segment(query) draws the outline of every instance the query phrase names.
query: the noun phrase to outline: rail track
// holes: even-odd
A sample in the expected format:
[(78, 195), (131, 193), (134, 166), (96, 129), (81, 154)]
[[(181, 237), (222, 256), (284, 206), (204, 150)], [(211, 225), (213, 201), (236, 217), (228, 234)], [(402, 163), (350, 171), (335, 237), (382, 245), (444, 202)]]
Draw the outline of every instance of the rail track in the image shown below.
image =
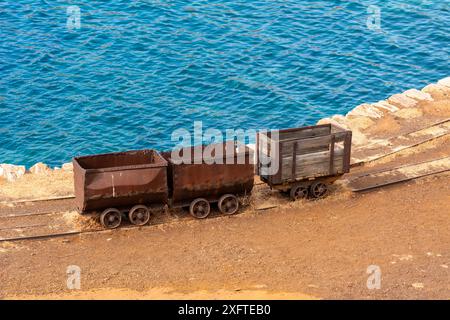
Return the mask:
[[(44, 232), (33, 234), (23, 235), (25, 229), (31, 231), (36, 228), (44, 228), (49, 221), (54, 221), (54, 215), (62, 217), (67, 211), (43, 210), (45, 211), (28, 211), (26, 210), (18, 213), (4, 214), (0, 214), (0, 223), (3, 221), (17, 221), (23, 218), (31, 218), (44, 219), (38, 222), (20, 225), (14, 225), (0, 228), (0, 242), (26, 240), (35, 240), (87, 234), (113, 232), (113, 230), (95, 229), (80, 230), (76, 229), (72, 229), (53, 232)], [(381, 169), (364, 173), (348, 179), (349, 184), (365, 178), (373, 178), (377, 176), (387, 176), (392, 175), (393, 179), (386, 179), (382, 182), (369, 183), (361, 187), (355, 187), (350, 190), (357, 192), (369, 191), (374, 189), (388, 186), (450, 171), (450, 165), (439, 166), (429, 170), (424, 170), (420, 171), (416, 174), (402, 175), (401, 170), (412, 168), (423, 165), (424, 166), (440, 161), (450, 160), (450, 156), (442, 158), (427, 160), (411, 164), (407, 164), (394, 167)], [(441, 130), (437, 135), (429, 137), (429, 135), (410, 144), (393, 150), (379, 156), (373, 156), (353, 164), (352, 166), (359, 166), (365, 163), (372, 162), (377, 160), (404, 150), (412, 148), (429, 141), (450, 134), (445, 130)], [(54, 201), (59, 203), (60, 201), (73, 199), (75, 195), (66, 195), (54, 197), (29, 199), (6, 202), (6, 204), (18, 205), (27, 207), (31, 204), (50, 202)], [(144, 226), (127, 225), (120, 228), (120, 230), (129, 230), (137, 228), (148, 228), (183, 221), (193, 221), (197, 219), (188, 216), (180, 217), (176, 216), (176, 220), (168, 219), (168, 221), (159, 222)], [(431, 128), (447, 125), (450, 119), (446, 119), (420, 129), (403, 134), (404, 137), (417, 134)], [(279, 207), (277, 205), (271, 205), (260, 208), (256, 208), (256, 210), (268, 210)], [(15, 231), (19, 234), (7, 236), (2, 236), (1, 233)], [(210, 216), (212, 219), (224, 217), (218, 214)], [(263, 182), (256, 182), (255, 187), (264, 184)]]
[[(399, 183), (406, 182), (425, 177), (435, 175), (442, 173), (450, 172), (450, 168), (446, 169), (438, 170), (422, 174), (411, 177), (407, 177), (402, 179), (398, 179), (394, 181), (390, 181), (383, 183), (375, 184), (362, 188), (357, 188), (350, 190), (353, 192), (360, 192), (367, 191), (382, 187), (388, 186)], [(387, 172), (389, 171), (391, 170), (387, 170)]]
[(428, 160), (426, 160), (411, 164), (405, 164), (391, 168), (387, 168), (365, 173), (352, 178), (347, 181), (351, 188), (353, 184), (352, 192), (359, 192), (366, 191), (399, 183), (413, 180), (450, 171), (450, 156)]
[(422, 164), (432, 163), (433, 162), (448, 159), (450, 159), (450, 156), (445, 156), (447, 157), (442, 157), (438, 158), (425, 160), (421, 161), (411, 164), (410, 163), (401, 165), (391, 168), (384, 168), (363, 173), (363, 174), (353, 176), (347, 181), (353, 181), (360, 178), (389, 171), (397, 170), (398, 169), (405, 168)]
[(47, 197), (43, 198), (25, 199), (18, 200), (12, 201), (9, 203), (14, 204), (30, 203), (35, 202), (41, 202), (57, 200), (74, 199), (75, 197), (75, 195), (66, 195), (64, 196)]
[(38, 216), (48, 215), (60, 213), (62, 211), (73, 210), (74, 206), (70, 198), (65, 196), (61, 197), (41, 198), (38, 200), (30, 201), (4, 202), (6, 201), (0, 203), (0, 209), (3, 205), (4, 210), (0, 210), (0, 221), (4, 221), (4, 219), (15, 218)]
[[(116, 231), (113, 229), (102, 229), (73, 230), (53, 233), (32, 235), (24, 236), (20, 236), (6, 237), (0, 238), (0, 242), (16, 241), (27, 240), (38, 240), (68, 236), (80, 235), (82, 234), (105, 233), (110, 233)], [(184, 217), (179, 217), (177, 216), (175, 220), (170, 219), (169, 221), (157, 222), (142, 226), (128, 225), (123, 226), (117, 229), (123, 231), (137, 229), (145, 229), (159, 226), (164, 225), (169, 225), (181, 222), (194, 221), (199, 221), (193, 217), (187, 215)], [(228, 216), (217, 214), (212, 214), (208, 219), (228, 218)], [(3, 230), (17, 229), (22, 227), (11, 228), (6, 228)], [(21, 226), (24, 228), (34, 226)]]
[[(352, 163), (351, 162), (351, 167), (361, 166), (367, 163), (375, 161), (402, 151), (416, 147), (422, 144), (441, 137), (450, 134), (450, 131), (444, 131), (434, 136), (429, 137), (429, 136), (415, 143), (395, 149), (393, 151), (374, 157), (367, 158), (366, 160), (358, 160)], [(72, 194), (68, 195), (60, 196), (28, 199), (24, 199), (7, 202), (9, 204), (18, 204), (31, 203), (63, 200), (70, 199), (74, 199), (75, 195)], [(386, 140), (395, 139), (401, 138), (402, 139), (408, 136), (416, 134), (422, 131), (443, 125), (447, 125), (450, 121), (450, 118), (447, 118), (416, 130), (410, 131), (398, 136), (393, 136), (386, 139)], [(376, 143), (372, 143), (362, 147), (356, 148), (355, 147), (354, 151), (378, 145)], [(258, 182), (254, 185), (259, 185), (264, 184), (264, 182)]]
[(35, 216), (47, 215), (56, 214), (60, 214), (60, 212), (50, 211), (46, 212), (29, 212), (13, 214), (0, 215), (0, 219), (13, 218), (17, 218)]
[(395, 154), (418, 146), (431, 141), (450, 134), (450, 118), (447, 118), (416, 130), (410, 131), (398, 136), (394, 136), (381, 140), (384, 144), (379, 141), (362, 146), (354, 148), (352, 155), (351, 167), (361, 166), (367, 163), (373, 162)]
[[(89, 229), (85, 230), (70, 230), (58, 232), (27, 235), (20, 235), (0, 237), (0, 242), (27, 240), (38, 240), (61, 237), (85, 234), (102, 233), (107, 233), (114, 232), (114, 230), (96, 229)], [(446, 167), (438, 166), (431, 170), (408, 176), (389, 180), (382, 183), (376, 183), (360, 188), (353, 188), (352, 192), (359, 192), (366, 191), (390, 185), (413, 180), (424, 177), (444, 173), (450, 171), (450, 166)], [(374, 171), (366, 173), (353, 177), (350, 181), (355, 181), (362, 178), (371, 177), (382, 174), (386, 175), (392, 172), (396, 172), (399, 170), (422, 166), (445, 161), (450, 161), (450, 156), (418, 162), (413, 164), (407, 164), (389, 168)], [(196, 221), (198, 220), (188, 215), (181, 217), (175, 215), (176, 221), (171, 217), (165, 221), (161, 221), (144, 226), (127, 225), (120, 228), (120, 230), (144, 229), (162, 225), (169, 225), (175, 223), (189, 221)], [(61, 215), (67, 212), (58, 212), (53, 211), (49, 212), (40, 212), (36, 213), (30, 212), (0, 216), (0, 219), (18, 219), (27, 217), (42, 216)], [(29, 229), (45, 227), (46, 223), (40, 223), (0, 228), (0, 233), (4, 231)], [(255, 210), (268, 210), (279, 207), (277, 204), (272, 206), (265, 207)], [(219, 214), (214, 214), (208, 219), (225, 218), (227, 217)], [(53, 198), (52, 200), (58, 200)]]

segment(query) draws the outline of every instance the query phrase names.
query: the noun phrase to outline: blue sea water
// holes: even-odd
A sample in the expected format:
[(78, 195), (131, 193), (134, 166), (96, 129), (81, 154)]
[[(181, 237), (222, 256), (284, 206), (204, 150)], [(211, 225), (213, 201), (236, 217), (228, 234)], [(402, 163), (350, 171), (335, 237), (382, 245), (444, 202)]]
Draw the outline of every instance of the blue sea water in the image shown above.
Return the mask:
[[(194, 121), (203, 121), (203, 128), (233, 129), (283, 128), (314, 124), (318, 119), (338, 113), (345, 113), (360, 103), (377, 101), (395, 93), (414, 87), (418, 88), (449, 75), (450, 11), (449, 1), (332, 1), (328, 0), (238, 1), (209, 0), (191, 1), (127, 1), (123, 0), (107, 1), (83, 0), (71, 1), (31, 0), (9, 1), (0, 0), (0, 162), (31, 165), (40, 160), (54, 166), (68, 161), (75, 155), (143, 148), (168, 149), (172, 147), (171, 134), (177, 128), (192, 130)], [(372, 21), (373, 8), (371, 4), (380, 8), (381, 29), (367, 27)], [(67, 11), (68, 6), (78, 6), (80, 10), (79, 29), (72, 11)]]

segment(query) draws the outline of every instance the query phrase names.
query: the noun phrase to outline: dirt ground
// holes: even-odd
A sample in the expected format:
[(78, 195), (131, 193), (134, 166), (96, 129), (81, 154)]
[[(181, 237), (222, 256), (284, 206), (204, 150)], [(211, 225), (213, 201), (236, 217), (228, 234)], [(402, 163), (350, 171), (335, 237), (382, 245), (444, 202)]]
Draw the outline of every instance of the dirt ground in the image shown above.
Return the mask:
[[(257, 297), (274, 298), (292, 297), (299, 298), (395, 298), (449, 299), (450, 279), (450, 233), (449, 207), (450, 199), (450, 176), (442, 175), (365, 194), (356, 194), (338, 192), (323, 200), (296, 202), (291, 208), (275, 209), (201, 221), (189, 220), (135, 230), (124, 230), (39, 241), (28, 241), (0, 244), (0, 294), (2, 298), (106, 298), (110, 297), (135, 298), (168, 298), (197, 297), (212, 298), (233, 297), (248, 298)], [(67, 268), (70, 264), (81, 267), (81, 291), (67, 289)], [(369, 290), (366, 285), (369, 276), (366, 272), (370, 264), (379, 266), (382, 274), (381, 288)]]
[[(0, 299), (100, 299), (397, 299), (450, 299), (450, 174), (445, 173), (362, 193), (350, 193), (352, 179), (360, 175), (385, 169), (450, 156), (450, 137), (447, 135), (355, 168), (336, 184), (331, 195), (325, 199), (290, 202), (286, 196), (263, 185), (256, 185), (250, 204), (237, 215), (226, 217), (215, 214), (212, 218), (200, 221), (190, 218), (185, 211), (166, 213), (157, 218), (161, 224), (42, 240), (0, 242)], [(12, 184), (0, 182), (0, 231), (13, 234), (17, 226), (40, 228), (96, 228), (98, 223), (88, 218), (81, 219), (75, 212), (72, 198), (58, 202), (8, 204), (9, 200), (71, 194), (72, 176), (65, 173), (57, 179), (50, 175), (38, 177), (29, 176)], [(406, 132), (450, 115), (450, 101), (447, 94), (432, 94), (438, 101), (419, 105), (423, 113), (409, 112), (410, 120), (399, 117), (382, 118), (359, 132), (375, 140)], [(67, 288), (68, 266), (79, 266), (81, 273), (81, 289)], [(371, 266), (379, 267), (381, 278), (380, 289), (369, 289), (367, 285)], [(30, 212), (52, 213), (47, 215), (15, 217), (13, 221), (5, 216)]]
[(5, 179), (0, 179), (0, 201), (42, 198), (56, 196), (64, 196), (73, 194), (73, 173), (60, 170), (58, 171), (51, 171), (41, 174), (26, 174), (18, 180), (12, 183), (7, 182)]

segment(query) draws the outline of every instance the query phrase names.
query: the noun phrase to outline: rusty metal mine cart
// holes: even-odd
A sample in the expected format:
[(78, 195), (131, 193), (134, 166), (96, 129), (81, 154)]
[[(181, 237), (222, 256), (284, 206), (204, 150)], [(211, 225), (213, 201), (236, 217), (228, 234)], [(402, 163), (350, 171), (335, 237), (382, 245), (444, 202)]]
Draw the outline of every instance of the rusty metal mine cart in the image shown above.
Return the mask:
[[(254, 174), (253, 151), (243, 144), (237, 144), (233, 141), (204, 146), (189, 147), (178, 150), (181, 158), (187, 153), (191, 156), (191, 162), (178, 164), (171, 157), (170, 151), (161, 153), (169, 163), (169, 173), (170, 207), (189, 207), (190, 214), (197, 218), (206, 218), (210, 212), (210, 203), (217, 202), (219, 211), (224, 214), (233, 214), (237, 212), (239, 207), (238, 196), (250, 195), (254, 182)], [(222, 149), (222, 154), (214, 154), (215, 146)], [(211, 156), (205, 155), (205, 148), (212, 150)]]
[[(116, 228), (121, 224), (123, 215), (127, 215), (131, 223), (137, 225), (143, 225), (149, 222), (152, 211), (166, 207), (189, 207), (190, 214), (197, 218), (206, 218), (210, 212), (210, 203), (217, 202), (220, 212), (224, 214), (235, 214), (239, 208), (239, 196), (250, 194), (254, 184), (254, 175), (253, 152), (244, 145), (239, 145), (232, 141), (225, 143), (180, 149), (181, 155), (192, 151), (192, 160), (186, 163), (176, 163), (171, 157), (171, 152), (165, 152), (161, 154), (154, 150), (142, 150), (77, 157), (73, 159), (74, 171), (74, 183), (77, 209), (82, 213), (100, 213), (100, 222), (106, 228)], [(204, 156), (206, 147), (213, 150), (210, 156)], [(223, 153), (215, 155), (214, 146), (222, 149)]]
[(167, 170), (167, 161), (155, 150), (140, 150), (78, 157), (73, 159), (74, 171), (74, 184), (77, 208), (82, 213), (103, 210), (100, 216), (100, 222), (106, 228), (117, 228), (121, 223), (123, 213), (127, 214), (130, 222), (136, 225), (144, 225), (149, 221), (152, 208), (165, 206), (168, 201)]

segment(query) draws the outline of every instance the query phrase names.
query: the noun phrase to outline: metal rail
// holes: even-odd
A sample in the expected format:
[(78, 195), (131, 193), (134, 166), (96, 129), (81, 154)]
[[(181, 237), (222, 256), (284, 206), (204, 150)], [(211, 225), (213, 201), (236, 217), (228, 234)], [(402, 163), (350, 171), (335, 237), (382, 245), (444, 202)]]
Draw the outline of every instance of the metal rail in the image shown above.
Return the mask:
[[(425, 143), (442, 137), (450, 134), (450, 132), (446, 132), (441, 134), (425, 139), (408, 146), (406, 146), (397, 150), (386, 153), (375, 158), (352, 163), (350, 166), (351, 168), (361, 166), (367, 163), (370, 163), (386, 157), (403, 151), (408, 149), (413, 148)], [(408, 132), (399, 136), (392, 136), (385, 139), (387, 140), (396, 138), (401, 137), (405, 137), (407, 136), (423, 130), (429, 129), (433, 127), (438, 126), (450, 121), (450, 118), (440, 121), (426, 127), (421, 128), (417, 130)], [(363, 149), (371, 146), (372, 145), (376, 145), (376, 143), (372, 143), (367, 145), (359, 147), (354, 149), (356, 150)]]
[(418, 165), (442, 160), (450, 158), (450, 156), (446, 156), (448, 157), (434, 158), (436, 159), (426, 160), (422, 161), (411, 164), (406, 164), (402, 165), (392, 168), (384, 168), (370, 172), (369, 172), (347, 179), (348, 182), (351, 182), (363, 177), (369, 176), (377, 174), (391, 171), (403, 168), (405, 168)]
[(72, 232), (67, 232), (52, 234), (48, 234), (31, 236), (17, 237), (6, 238), (2, 238), (1, 237), (0, 242), (16, 241), (25, 240), (31, 240), (44, 239), (60, 237), (65, 236), (75, 235), (83, 233), (87, 233), (87, 231), (70, 231)]
[[(107, 233), (117, 231), (123, 231), (130, 230), (138, 228), (145, 229), (161, 225), (169, 225), (174, 224), (180, 221), (199, 221), (191, 216), (187, 216), (182, 218), (178, 218), (176, 221), (168, 222), (162, 222), (141, 226), (135, 226), (133, 225), (121, 227), (117, 229), (103, 229), (83, 230), (79, 230), (63, 232), (58, 233), (27, 236), (18, 237), (0, 238), (0, 242), (16, 241), (27, 240), (34, 240), (54, 238), (66, 236), (70, 236), (84, 234), (103, 233)], [(207, 220), (221, 218), (227, 219), (230, 216), (217, 214), (218, 215), (209, 216)]]
[(36, 216), (47, 215), (56, 214), (60, 214), (61, 212), (50, 211), (48, 212), (30, 212), (15, 214), (4, 215), (0, 215), (0, 219), (9, 218), (16, 218), (25, 217)]
[[(386, 140), (400, 137), (406, 136), (417, 132), (420, 131), (431, 128), (435, 126), (438, 126), (450, 121), (450, 118), (446, 118), (446, 119), (441, 120), (433, 123), (427, 126), (423, 127), (419, 129), (413, 130), (408, 131), (398, 136), (391, 136), (387, 138), (386, 139)], [(365, 149), (368, 147), (375, 145), (377, 145), (377, 142), (373, 142), (366, 145), (355, 148), (357, 150), (361, 149)]]
[(388, 182), (379, 184), (375, 184), (367, 187), (357, 189), (353, 189), (350, 191), (355, 192), (361, 192), (374, 189), (376, 188), (383, 187), (403, 182), (405, 182), (413, 180), (424, 177), (433, 175), (450, 171), (450, 167), (449, 169), (440, 170), (432, 172), (425, 173), (417, 176), (409, 177)]
[(67, 195), (65, 196), (59, 196), (43, 198), (27, 199), (16, 200), (14, 201), (8, 202), (12, 204), (17, 204), (31, 202), (37, 202), (50, 201), (57, 200), (74, 199), (75, 197), (75, 195)]

